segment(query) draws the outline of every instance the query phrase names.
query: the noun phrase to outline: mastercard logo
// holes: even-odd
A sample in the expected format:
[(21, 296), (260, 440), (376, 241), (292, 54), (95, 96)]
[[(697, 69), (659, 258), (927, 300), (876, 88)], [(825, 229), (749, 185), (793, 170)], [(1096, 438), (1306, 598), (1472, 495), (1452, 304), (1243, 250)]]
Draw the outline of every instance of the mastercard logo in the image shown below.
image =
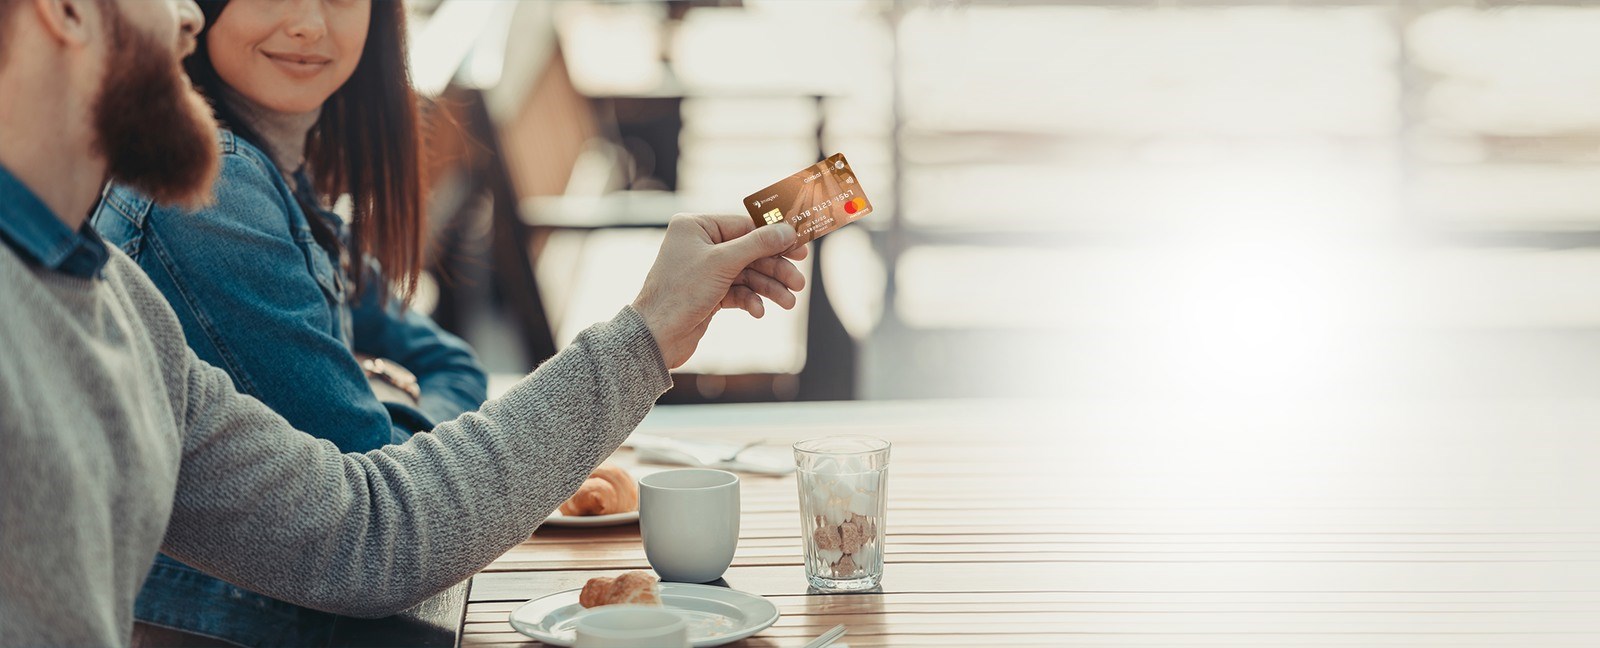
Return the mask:
[(857, 197), (844, 204), (843, 210), (848, 214), (855, 214), (866, 207), (867, 203), (864, 197)]

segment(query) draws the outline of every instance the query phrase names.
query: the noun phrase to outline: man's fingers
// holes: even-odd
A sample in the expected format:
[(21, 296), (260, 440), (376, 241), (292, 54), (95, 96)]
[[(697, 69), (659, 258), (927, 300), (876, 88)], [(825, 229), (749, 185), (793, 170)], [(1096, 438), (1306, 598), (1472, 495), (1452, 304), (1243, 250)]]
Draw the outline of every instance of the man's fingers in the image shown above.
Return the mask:
[(805, 288), (805, 277), (794, 263), (782, 257), (770, 257), (753, 262), (748, 268), (779, 281), (792, 291), (799, 291)]
[(775, 279), (748, 268), (741, 273), (740, 282), (753, 290), (758, 294), (771, 300), (785, 309), (792, 309), (796, 304), (796, 298), (789, 288)]
[(755, 229), (747, 234), (717, 245), (718, 254), (722, 255), (729, 263), (741, 268), (749, 265), (759, 259), (781, 255), (795, 244), (797, 235), (791, 226), (784, 222)]
[(713, 243), (720, 243), (736, 239), (749, 233), (756, 228), (756, 224), (749, 216), (729, 214), (680, 214), (675, 218), (685, 218), (692, 219), (706, 229), (711, 238)]
[(721, 301), (721, 308), (735, 308), (744, 310), (759, 319), (764, 315), (764, 305), (759, 295), (746, 286), (740, 285), (733, 285)]
[[(673, 220), (695, 223), (703, 229), (714, 244), (729, 242), (745, 237), (755, 231), (776, 226), (770, 225), (759, 228), (748, 216), (727, 214), (677, 214)], [(784, 250), (775, 251), (770, 256), (780, 255), (796, 261), (805, 259), (810, 255), (808, 246), (793, 244), (792, 240)]]

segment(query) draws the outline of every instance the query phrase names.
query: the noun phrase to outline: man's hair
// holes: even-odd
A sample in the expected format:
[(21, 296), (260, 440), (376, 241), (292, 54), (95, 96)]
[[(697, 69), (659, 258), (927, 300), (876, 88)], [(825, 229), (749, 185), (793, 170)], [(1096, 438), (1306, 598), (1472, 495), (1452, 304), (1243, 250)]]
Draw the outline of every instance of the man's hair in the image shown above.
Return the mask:
[(155, 36), (133, 25), (118, 6), (106, 6), (127, 0), (96, 0), (102, 9), (109, 62), (92, 108), (95, 148), (105, 159), (109, 178), (145, 194), (159, 203), (197, 208), (212, 201), (212, 184), (219, 168), (219, 153), (216, 143), (216, 125), (209, 105), (194, 91), (182, 73), (177, 52)]

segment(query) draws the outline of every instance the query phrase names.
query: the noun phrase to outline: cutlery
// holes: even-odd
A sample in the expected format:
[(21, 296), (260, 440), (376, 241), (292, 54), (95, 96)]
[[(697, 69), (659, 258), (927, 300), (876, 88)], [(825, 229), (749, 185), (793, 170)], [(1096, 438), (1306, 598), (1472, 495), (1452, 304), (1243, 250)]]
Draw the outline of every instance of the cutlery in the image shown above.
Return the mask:
[(846, 629), (844, 625), (840, 624), (829, 630), (807, 644), (802, 648), (825, 648), (831, 645), (840, 638), (846, 634)]
[(765, 443), (767, 439), (760, 439), (745, 444), (729, 455), (721, 460), (724, 462), (731, 462), (737, 459), (739, 455), (740, 455), (751, 448)]

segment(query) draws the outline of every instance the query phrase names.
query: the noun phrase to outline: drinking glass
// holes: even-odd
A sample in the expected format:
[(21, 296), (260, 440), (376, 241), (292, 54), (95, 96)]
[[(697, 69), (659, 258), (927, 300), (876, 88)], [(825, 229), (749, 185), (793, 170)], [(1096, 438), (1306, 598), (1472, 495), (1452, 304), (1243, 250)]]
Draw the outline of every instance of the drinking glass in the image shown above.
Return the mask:
[(800, 505), (802, 537), (807, 579), (815, 589), (827, 592), (859, 591), (876, 587), (881, 581), (884, 565), (885, 490), (891, 443), (867, 436), (833, 436), (803, 441), (794, 445)]

